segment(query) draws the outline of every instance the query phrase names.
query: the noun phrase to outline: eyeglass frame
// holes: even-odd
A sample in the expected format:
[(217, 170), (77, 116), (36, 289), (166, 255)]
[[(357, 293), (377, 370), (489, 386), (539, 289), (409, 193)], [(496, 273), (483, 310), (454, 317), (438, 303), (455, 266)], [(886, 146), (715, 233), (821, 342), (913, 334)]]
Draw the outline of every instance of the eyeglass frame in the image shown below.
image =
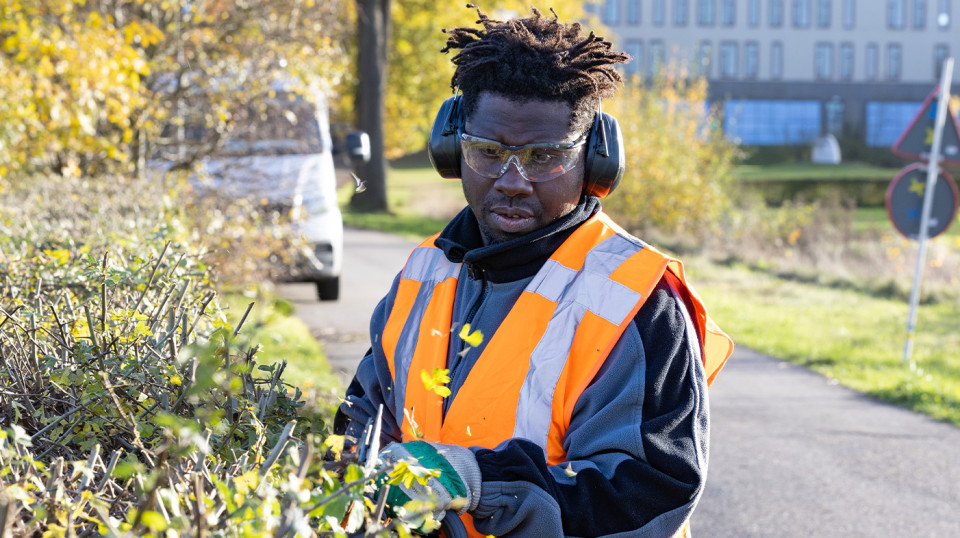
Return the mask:
[(526, 181), (533, 183), (542, 183), (550, 181), (569, 171), (567, 170), (548, 179), (535, 180), (529, 177), (523, 167), (518, 151), (532, 147), (555, 150), (568, 151), (585, 145), (589, 135), (589, 131), (580, 136), (577, 140), (570, 142), (538, 142), (519, 145), (508, 145), (497, 140), (489, 139), (470, 134), (462, 129), (458, 129), (457, 133), (460, 143), (476, 141), (496, 144), (509, 152), (509, 156), (504, 160), (498, 175), (490, 176), (477, 170), (467, 162), (468, 166), (478, 174), (488, 179), (499, 179), (506, 173), (511, 162), (514, 162), (518, 170)]

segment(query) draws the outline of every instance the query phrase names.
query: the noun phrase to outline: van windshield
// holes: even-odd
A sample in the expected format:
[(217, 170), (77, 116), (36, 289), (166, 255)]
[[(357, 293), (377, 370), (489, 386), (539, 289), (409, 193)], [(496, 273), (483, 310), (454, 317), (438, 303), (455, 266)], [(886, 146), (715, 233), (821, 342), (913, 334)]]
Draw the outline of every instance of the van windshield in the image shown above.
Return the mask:
[(307, 154), (319, 153), (323, 150), (315, 108), (305, 100), (290, 100), (280, 98), (262, 101), (245, 109), (220, 150), (215, 153), (226, 156), (255, 155)]

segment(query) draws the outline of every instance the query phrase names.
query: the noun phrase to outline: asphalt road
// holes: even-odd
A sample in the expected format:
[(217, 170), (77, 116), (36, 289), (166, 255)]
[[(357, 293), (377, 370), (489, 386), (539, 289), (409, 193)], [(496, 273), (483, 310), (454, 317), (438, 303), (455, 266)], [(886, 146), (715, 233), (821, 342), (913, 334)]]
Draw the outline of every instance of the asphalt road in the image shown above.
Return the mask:
[[(712, 434), (708, 483), (691, 525), (696, 537), (944, 537), (960, 536), (960, 429), (858, 395), (806, 370), (757, 353), (739, 346), (710, 391)], [(335, 303), (318, 303), (310, 285), (280, 285), (277, 290), (295, 303), (298, 314), (324, 344), (332, 365), (346, 382), (368, 345), (367, 328), (370, 314), (415, 244), (383, 233), (347, 230), (341, 300)]]

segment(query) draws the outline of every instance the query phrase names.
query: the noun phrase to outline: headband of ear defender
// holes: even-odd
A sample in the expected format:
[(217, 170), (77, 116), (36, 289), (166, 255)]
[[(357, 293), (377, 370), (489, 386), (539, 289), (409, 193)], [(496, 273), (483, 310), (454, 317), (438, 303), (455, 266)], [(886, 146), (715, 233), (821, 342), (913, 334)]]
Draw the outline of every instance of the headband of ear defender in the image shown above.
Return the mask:
[[(598, 110), (586, 142), (587, 152), (585, 159), (585, 176), (584, 190), (586, 194), (602, 198), (614, 191), (621, 181), (625, 166), (624, 146), (618, 122), (612, 115)], [(433, 124), (428, 146), (428, 155), (433, 166), (443, 178), (461, 179), (461, 149), (459, 133), (463, 131), (465, 119), (463, 114), (461, 93), (445, 100), (441, 105)]]

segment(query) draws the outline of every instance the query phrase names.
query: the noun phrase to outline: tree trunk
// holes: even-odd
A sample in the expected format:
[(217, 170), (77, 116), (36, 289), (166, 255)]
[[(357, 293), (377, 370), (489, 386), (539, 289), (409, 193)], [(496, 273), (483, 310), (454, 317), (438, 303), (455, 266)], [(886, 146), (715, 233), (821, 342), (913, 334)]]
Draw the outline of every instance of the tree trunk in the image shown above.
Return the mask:
[(369, 162), (358, 165), (358, 175), (367, 185), (366, 191), (353, 194), (350, 203), (351, 208), (363, 211), (387, 210), (386, 181), (387, 162), (384, 152), (384, 105), (388, 63), (387, 59), (390, 25), (390, 0), (357, 0), (358, 42), (358, 60), (359, 80), (357, 100), (357, 114), (358, 128), (369, 134), (371, 155)]

